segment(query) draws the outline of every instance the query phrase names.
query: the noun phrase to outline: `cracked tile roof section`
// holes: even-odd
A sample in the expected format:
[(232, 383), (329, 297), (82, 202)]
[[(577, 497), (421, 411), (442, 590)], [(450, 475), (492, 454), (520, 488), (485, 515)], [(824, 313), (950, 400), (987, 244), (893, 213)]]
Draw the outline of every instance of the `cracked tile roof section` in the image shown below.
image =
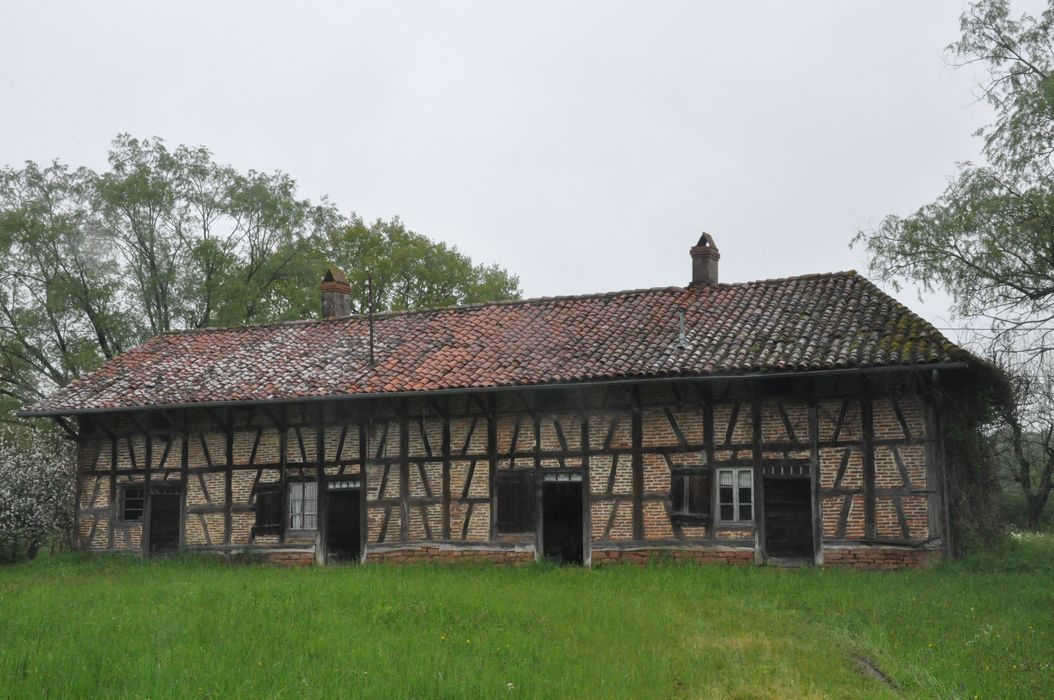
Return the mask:
[[(351, 396), (678, 376), (698, 377), (765, 372), (799, 372), (968, 361), (971, 357), (929, 324), (854, 271), (697, 288), (665, 288), (498, 303), (375, 315), (375, 367), (368, 367), (368, 320), (359, 317), (165, 333), (123, 354), (24, 410), (27, 415), (220, 402), (249, 402), (335, 396)], [(684, 309), (687, 344), (679, 345), (678, 309)]]

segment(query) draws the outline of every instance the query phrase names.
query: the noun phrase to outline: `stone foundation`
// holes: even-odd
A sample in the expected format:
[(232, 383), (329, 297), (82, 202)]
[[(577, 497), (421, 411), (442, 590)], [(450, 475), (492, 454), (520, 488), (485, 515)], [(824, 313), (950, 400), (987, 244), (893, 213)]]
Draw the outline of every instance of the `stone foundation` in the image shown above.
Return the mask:
[(752, 564), (754, 560), (754, 549), (738, 548), (710, 548), (706, 549), (696, 548), (669, 549), (657, 548), (642, 548), (640, 549), (593, 549), (591, 556), (592, 565), (597, 566), (616, 563), (626, 563), (642, 565), (652, 561), (670, 560), (691, 562), (705, 564)]
[(941, 551), (932, 550), (896, 547), (847, 546), (837, 547), (826, 546), (823, 551), (824, 566), (864, 569), (896, 569), (925, 567), (941, 558)]
[(523, 564), (533, 562), (535, 558), (533, 549), (494, 549), (424, 546), (420, 547), (402, 548), (379, 551), (367, 551), (366, 562), (378, 562), (403, 563), (425, 562), (448, 563), (480, 563)]
[(259, 554), (266, 562), (278, 565), (289, 566), (309, 566), (315, 564), (315, 554), (311, 551), (277, 551), (255, 550), (254, 554)]

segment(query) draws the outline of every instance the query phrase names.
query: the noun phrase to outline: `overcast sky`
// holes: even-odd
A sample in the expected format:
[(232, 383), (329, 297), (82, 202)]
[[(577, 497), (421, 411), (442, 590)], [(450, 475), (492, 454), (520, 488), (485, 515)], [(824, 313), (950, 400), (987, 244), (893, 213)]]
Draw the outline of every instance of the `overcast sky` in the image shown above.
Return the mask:
[[(886, 213), (907, 213), (940, 193), (958, 161), (978, 158), (978, 142), (970, 134), (990, 116), (975, 100), (975, 75), (950, 66), (942, 48), (957, 38), (961, 1), (699, 2), (187, 2), (5, 2), (0, 9), (0, 165), (54, 159), (103, 169), (109, 142), (119, 131), (211, 148), (217, 159), (242, 169), (283, 170), (297, 178), (306, 197), (329, 196), (342, 208), (370, 219), (398, 215), (416, 231), (456, 245), (478, 262), (496, 262), (518, 274), (527, 297), (685, 284), (691, 279), (688, 249), (705, 229), (721, 249), (721, 280), (737, 281), (866, 267), (866, 259), (846, 245), (857, 230), (875, 225)], [(946, 300), (903, 291), (899, 297), (939, 325), (947, 325)]]

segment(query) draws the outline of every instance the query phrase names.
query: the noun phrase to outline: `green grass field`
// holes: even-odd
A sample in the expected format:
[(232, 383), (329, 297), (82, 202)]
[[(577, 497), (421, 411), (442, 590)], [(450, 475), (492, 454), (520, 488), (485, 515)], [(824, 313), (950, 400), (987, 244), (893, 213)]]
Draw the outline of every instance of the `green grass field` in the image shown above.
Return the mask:
[(143, 563), (125, 558), (62, 556), (0, 569), (0, 697), (518, 697), (955, 697), (1054, 697), (1054, 537), (1032, 537), (1013, 541), (1004, 552), (913, 572), (863, 572), (658, 564), (589, 570), (543, 566), (372, 566), (297, 570), (189, 559)]

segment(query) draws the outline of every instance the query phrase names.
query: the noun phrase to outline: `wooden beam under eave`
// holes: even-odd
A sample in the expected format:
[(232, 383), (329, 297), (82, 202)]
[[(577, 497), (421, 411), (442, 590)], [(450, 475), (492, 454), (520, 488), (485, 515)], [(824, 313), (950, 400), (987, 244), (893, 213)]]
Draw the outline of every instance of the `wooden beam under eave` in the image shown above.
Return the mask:
[(632, 490), (633, 502), (632, 522), (634, 540), (644, 540), (643, 497), (644, 484), (643, 465), (643, 441), (642, 408), (639, 387), (634, 385), (631, 390), (632, 404), (631, 408), (632, 466)]
[(752, 434), (753, 508), (755, 539), (755, 562), (762, 565), (766, 560), (765, 544), (764, 497), (764, 485), (762, 455), (763, 445), (761, 401), (759, 389), (756, 380), (750, 382), (750, 399)]

